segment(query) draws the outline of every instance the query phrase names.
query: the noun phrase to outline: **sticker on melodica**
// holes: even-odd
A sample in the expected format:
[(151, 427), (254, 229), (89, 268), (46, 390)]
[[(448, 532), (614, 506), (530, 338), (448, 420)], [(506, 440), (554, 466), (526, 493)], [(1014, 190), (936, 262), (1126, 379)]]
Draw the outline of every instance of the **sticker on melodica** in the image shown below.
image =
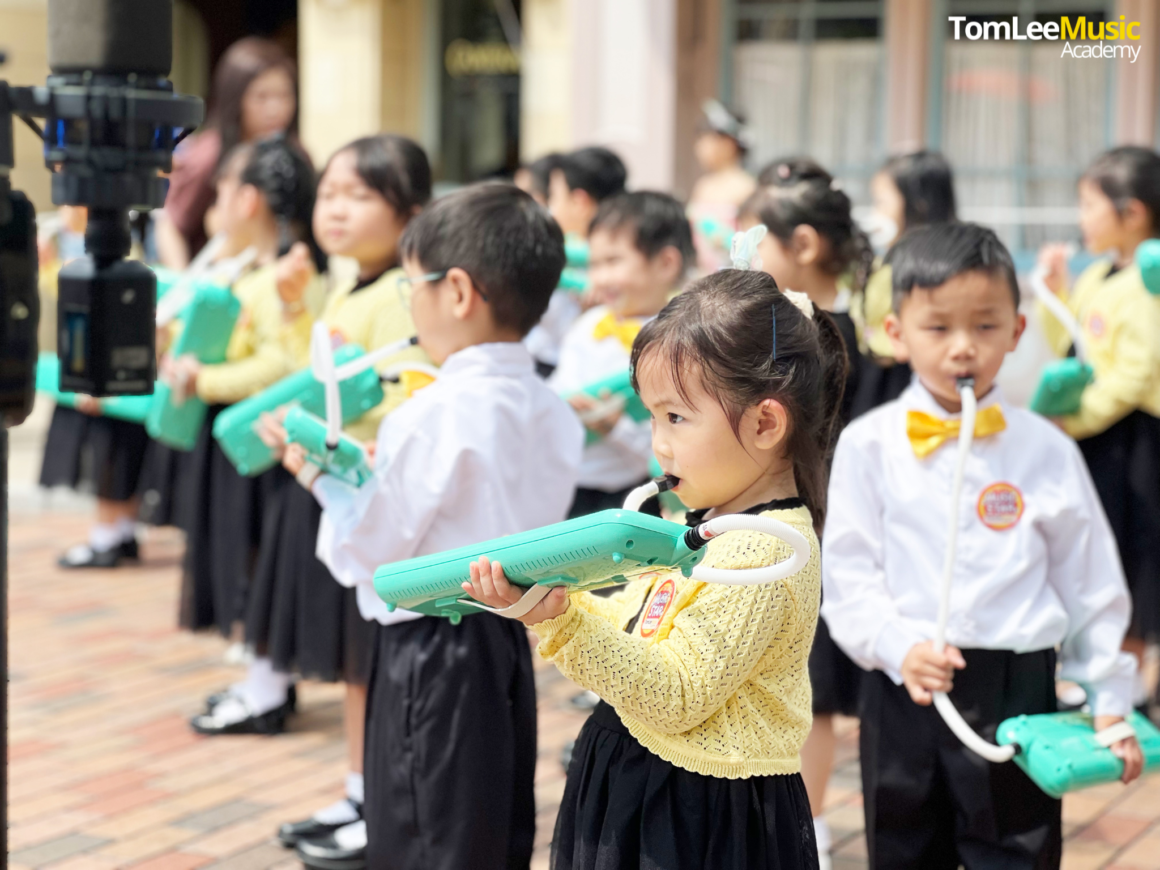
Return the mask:
[(1015, 526), (1021, 518), (1024, 510), (1024, 502), (1022, 494), (1018, 488), (1006, 482), (997, 482), (985, 488), (980, 495), (977, 508), (978, 515), (983, 524), (992, 530), (1003, 531)]
[(675, 596), (675, 585), (672, 579), (667, 579), (660, 586), (654, 595), (646, 613), (641, 622), (641, 636), (647, 638), (655, 634)]

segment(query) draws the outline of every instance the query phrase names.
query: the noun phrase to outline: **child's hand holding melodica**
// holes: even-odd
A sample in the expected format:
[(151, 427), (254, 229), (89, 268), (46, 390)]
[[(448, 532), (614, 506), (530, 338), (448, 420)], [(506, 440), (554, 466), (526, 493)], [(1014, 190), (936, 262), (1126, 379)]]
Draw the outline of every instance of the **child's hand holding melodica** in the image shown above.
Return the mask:
[(904, 659), (901, 670), (903, 681), (913, 701), (917, 704), (928, 707), (933, 701), (933, 692), (948, 692), (952, 689), (954, 670), (966, 668), (966, 663), (961, 652), (955, 647), (947, 645), (941, 653), (936, 652), (931, 641), (925, 641), (913, 646)]
[[(471, 580), (462, 584), (464, 590), (481, 603), (497, 609), (505, 608), (519, 601), (526, 590), (510, 584), (499, 562), (492, 562), (486, 557), (481, 557), (479, 561), (471, 563), (469, 571)], [(519, 620), (529, 626), (561, 616), (569, 606), (566, 590), (561, 586), (552, 591)]]

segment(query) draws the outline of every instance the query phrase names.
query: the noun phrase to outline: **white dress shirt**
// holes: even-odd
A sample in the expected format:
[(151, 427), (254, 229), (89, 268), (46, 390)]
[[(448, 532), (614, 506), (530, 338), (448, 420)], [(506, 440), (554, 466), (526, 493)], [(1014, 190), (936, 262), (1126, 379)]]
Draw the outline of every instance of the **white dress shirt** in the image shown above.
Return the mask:
[(535, 374), (533, 360), (521, 343), (497, 343), (472, 346), (447, 358), (435, 382), (419, 390), (383, 421), (377, 437), (374, 477), (358, 490), (328, 475), (320, 476), (312, 488), (323, 509), (316, 554), (343, 586), (356, 587), (361, 616), (387, 624), (420, 616), (402, 610), (390, 614), (373, 589), (373, 574), (379, 566), (524, 531), (563, 520), (572, 498), (583, 445), (583, 429), (573, 410)]
[[(651, 425), (648, 421), (638, 422), (623, 413), (608, 435), (585, 447), (578, 483), (580, 487), (611, 492), (622, 490), (640, 482), (649, 476), (649, 464), (652, 457)], [(558, 365), (549, 380), (549, 385), (563, 396), (575, 393), (596, 382), (625, 371), (629, 368), (630, 352), (617, 337), (609, 336), (599, 340), (594, 338), (595, 327), (610, 312), (606, 306), (596, 306), (581, 316), (568, 331), (560, 348)], [(653, 317), (641, 319), (642, 325)]]
[[(1130, 602), (1113, 536), (1077, 445), (1043, 417), (1005, 403), (997, 387), (980, 402), (980, 408), (1000, 403), (1007, 429), (975, 441), (964, 474), (947, 640), (953, 646), (1027, 652), (1060, 646), (1061, 677), (1084, 684), (1097, 714), (1122, 715), (1129, 711), (1136, 662), (1119, 649), (1129, 622)], [(905, 432), (908, 410), (951, 418), (916, 379), (901, 397), (852, 422), (841, 435), (832, 468), (823, 541), (823, 613), (835, 641), (863, 668), (880, 669), (900, 684), (902, 663), (911, 646), (935, 636), (958, 439), (952, 438), (923, 460), (916, 457)]]

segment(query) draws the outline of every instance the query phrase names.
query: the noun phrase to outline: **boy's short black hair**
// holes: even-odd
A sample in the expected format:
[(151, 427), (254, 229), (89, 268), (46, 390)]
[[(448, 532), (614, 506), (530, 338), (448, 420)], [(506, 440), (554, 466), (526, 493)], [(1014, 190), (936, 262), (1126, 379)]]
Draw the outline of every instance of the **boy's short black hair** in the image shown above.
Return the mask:
[(1009, 252), (992, 230), (972, 223), (947, 223), (920, 227), (906, 232), (891, 249), (885, 261), (892, 268), (892, 301), (894, 313), (899, 313), (903, 302), (915, 287), (933, 289), (964, 273), (975, 271), (984, 272), (1007, 282), (1016, 310), (1021, 302), (1014, 264)]
[(400, 257), (417, 259), (425, 271), (437, 272), (457, 267), (466, 271), (490, 304), (496, 325), (526, 335), (542, 316), (559, 281), (565, 262), (563, 232), (547, 212), (528, 194), (508, 183), (486, 182), (466, 187), (437, 200), (410, 222), (400, 241)]
[(614, 152), (602, 147), (586, 147), (566, 154), (560, 155), (556, 166), (563, 174), (570, 190), (585, 190), (597, 203), (626, 190), (627, 171), (623, 162)]
[(695, 258), (691, 228), (684, 208), (679, 201), (667, 194), (649, 191), (639, 191), (615, 196), (601, 203), (589, 227), (589, 236), (598, 229), (609, 231), (629, 230), (632, 234), (635, 247), (650, 260), (667, 247), (674, 247), (682, 258), (682, 271), (687, 270)]

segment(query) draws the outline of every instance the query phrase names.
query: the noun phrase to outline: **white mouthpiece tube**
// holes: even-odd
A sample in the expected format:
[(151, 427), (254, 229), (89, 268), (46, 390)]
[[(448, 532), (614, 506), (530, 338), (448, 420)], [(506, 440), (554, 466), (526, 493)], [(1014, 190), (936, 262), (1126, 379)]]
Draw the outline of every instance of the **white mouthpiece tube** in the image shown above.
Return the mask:
[(729, 585), (756, 585), (776, 582), (800, 571), (809, 560), (810, 546), (806, 537), (789, 525), (773, 518), (746, 514), (730, 514), (711, 519), (699, 526), (698, 531), (702, 537), (709, 539), (729, 531), (749, 530), (769, 535), (780, 539), (789, 545), (794, 552), (790, 558), (772, 565), (746, 569), (721, 569), (699, 564), (692, 571), (692, 579), (710, 583)]
[(1076, 358), (1083, 362), (1086, 358), (1086, 347), (1080, 324), (1072, 312), (1062, 300), (1052, 292), (1045, 282), (1046, 271), (1042, 267), (1038, 267), (1030, 273), (1028, 281), (1033, 292), (1037, 298), (1051, 314), (1059, 320), (1073, 340)]
[(337, 367), (336, 372), (338, 381), (342, 381), (354, 376), (363, 371), (376, 365), (382, 360), (405, 350), (417, 343), (414, 336), (391, 344), (385, 345), (356, 359)]
[[(945, 558), (937, 626), (933, 644), (936, 651), (941, 652), (945, 649), (952, 583), (956, 554), (960, 504), (965, 468), (973, 441), (977, 406), (973, 380), (959, 385), (962, 404), (961, 425), (958, 442), (958, 456), (953, 479), (951, 508), (949, 514), (947, 549)], [(996, 763), (1008, 762), (1017, 752), (1015, 745), (996, 746), (982, 739), (963, 719), (945, 692), (934, 692), (933, 697), (935, 706), (950, 729), (963, 744), (986, 760)]]
[(623, 509), (629, 511), (638, 511), (644, 502), (659, 493), (659, 486), (655, 480), (651, 480), (630, 491), (623, 504)]

